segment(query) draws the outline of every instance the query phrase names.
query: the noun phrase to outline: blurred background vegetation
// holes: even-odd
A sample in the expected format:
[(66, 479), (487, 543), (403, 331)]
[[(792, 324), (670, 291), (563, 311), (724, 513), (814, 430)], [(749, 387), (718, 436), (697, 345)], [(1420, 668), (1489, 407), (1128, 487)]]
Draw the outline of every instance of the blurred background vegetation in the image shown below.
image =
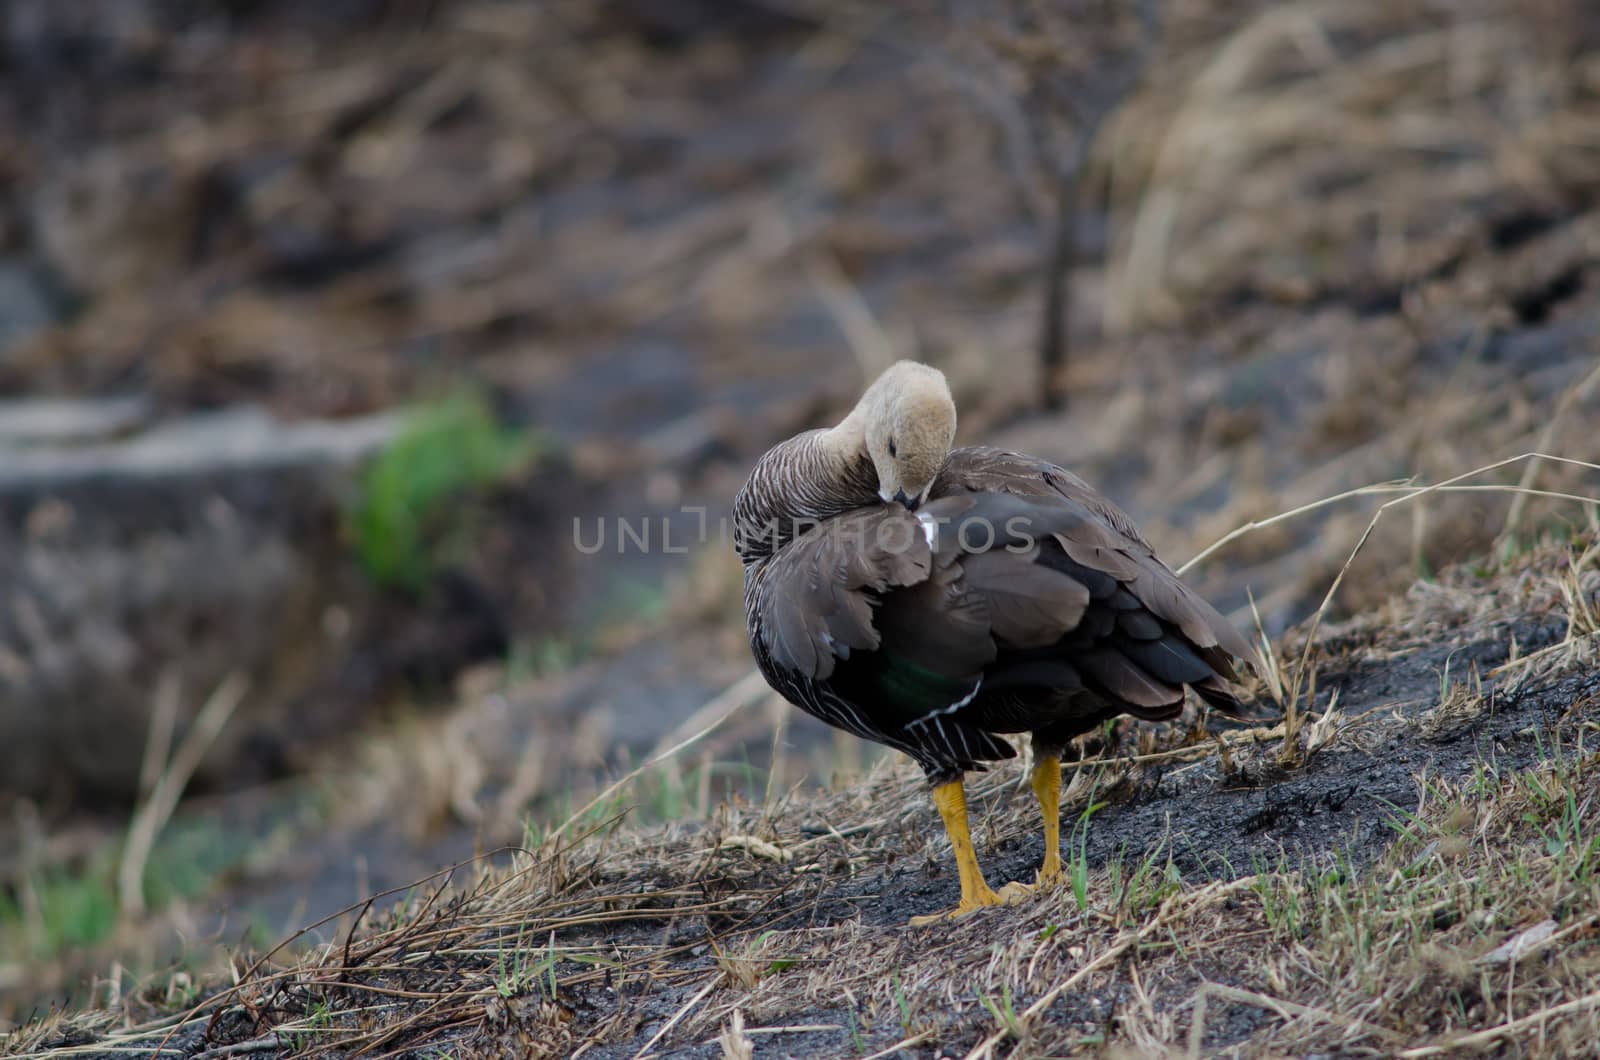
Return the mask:
[[(729, 686), (749, 701), (688, 769), (652, 778), (634, 813), (668, 817), (858, 772), (870, 751), (830, 735), (754, 692), (737, 606), (739, 573), (716, 522), (762, 448), (832, 417), (890, 359), (917, 356), (948, 372), (963, 410), (962, 439), (1021, 447), (1069, 465), (1130, 509), (1175, 564), (1242, 524), (1374, 481), (1445, 478), (1535, 448), (1594, 461), (1600, 242), (1600, 12), (1584, 0), (947, 0), (548, 0), (71, 0), (9, 0), (0, 10), (0, 1028), (46, 1002), (128, 991), (175, 959), (203, 968), (222, 944), (273, 939), (370, 894), (527, 835), (678, 734)], [(1582, 528), (1565, 515), (1493, 495), (1443, 496), (1384, 523), (1348, 578), (1338, 606), (1348, 614), (1449, 563)], [(1247, 588), (1271, 633), (1311, 612), (1371, 515), (1370, 497), (1255, 533), (1213, 556), (1193, 578), (1248, 626)], [(573, 546), (574, 524), (651, 526), (653, 547), (586, 555)], [(1578, 472), (1544, 467), (1540, 485), (1581, 489)], [(1484, 481), (1534, 481), (1525, 462)]]

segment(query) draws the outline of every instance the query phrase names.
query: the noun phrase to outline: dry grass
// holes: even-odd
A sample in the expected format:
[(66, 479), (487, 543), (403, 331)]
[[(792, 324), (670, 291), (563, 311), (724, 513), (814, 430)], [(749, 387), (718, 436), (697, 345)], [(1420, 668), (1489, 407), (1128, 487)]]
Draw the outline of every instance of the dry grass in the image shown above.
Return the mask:
[(1585, 749), (1580, 728), (1576, 748), (1553, 747), (1547, 764), (1523, 774), (1503, 775), (1487, 765), (1459, 786), (1421, 780), (1419, 806), (1395, 813), (1399, 839), (1380, 863), (1359, 876), (1340, 866), (1326, 873), (1271, 874), (1255, 881), (1261, 915), (1279, 952), (1251, 974), (1280, 998), (1313, 998), (1321, 1011), (1339, 1018), (1305, 1019), (1301, 1010), (1274, 1035), (1274, 1044), (1289, 1054), (1356, 1047), (1405, 1056), (1453, 1054), (1473, 1047), (1515, 1045), (1527, 1055), (1562, 1056), (1586, 1053), (1600, 1028), (1600, 920), (1593, 911), (1600, 896), (1600, 842), (1592, 814), (1600, 794), (1600, 757)]
[(1134, 218), (1111, 266), (1117, 280), (1106, 312), (1114, 326), (1124, 330), (1145, 319), (1167, 317), (1241, 279), (1264, 293), (1295, 301), (1332, 286), (1348, 289), (1391, 282), (1421, 286), (1473, 237), (1472, 224), (1454, 205), (1517, 187), (1535, 201), (1559, 203), (1570, 183), (1596, 174), (1594, 113), (1573, 105), (1593, 90), (1596, 55), (1580, 50), (1583, 4), (1561, 0), (1533, 4), (1425, 0), (1399, 5), (1326, 2), (1257, 5), (1239, 24), (1217, 20), (1207, 5), (1188, 5), (1173, 30), (1170, 62), (1158, 63), (1154, 86), (1119, 116), (1106, 147)]
[[(1118, 856), (1087, 858), (1077, 844), (1106, 800), (1139, 800), (1153, 769), (1175, 778), (1209, 769), (1223, 788), (1277, 771), (1279, 729), (1225, 733), (1213, 742), (1121, 748), (1110, 760), (1079, 764), (1067, 797), (1069, 886), (935, 931), (905, 929), (903, 912), (931, 902), (914, 884), (947, 856), (920, 779), (902, 763), (883, 762), (859, 784), (837, 792), (793, 792), (763, 805), (733, 800), (702, 819), (639, 829), (621, 816), (646, 768), (610, 789), (535, 847), (469, 863), (351, 908), (307, 951), (304, 936), (256, 959), (237, 957), (229, 979), (190, 1009), (166, 986), (125, 995), (115, 1009), (50, 1018), (11, 1037), (5, 1055), (32, 1058), (199, 1048), (302, 1055), (651, 1056), (697, 1047), (736, 1057), (773, 1045), (805, 1054), (868, 1056), (933, 1048), (972, 1059), (1073, 1054), (1251, 1056), (1339, 1052), (1424, 1056), (1491, 1046), (1546, 1057), (1581, 1054), (1600, 1026), (1600, 836), (1593, 824), (1600, 793), (1594, 700), (1550, 702), (1530, 766), (1516, 767), (1491, 754), (1449, 777), (1426, 769), (1415, 777), (1415, 802), (1387, 808), (1380, 849), (1330, 847), (1211, 874), (1184, 871), (1159, 835)], [(1443, 660), (1537, 613), (1575, 626), (1593, 605), (1593, 585), (1578, 604), (1568, 586), (1590, 551), (1556, 546), (1521, 555), (1488, 581), (1463, 570), (1319, 636), (1322, 656), (1376, 667), (1429, 645)], [(1358, 762), (1401, 741), (1440, 741), (1507, 710), (1514, 694), (1485, 674), (1448, 667), (1427, 703), (1363, 702), (1352, 716), (1334, 700), (1308, 698), (1304, 762)], [(980, 850), (1007, 851), (1038, 826), (1006, 769), (970, 779)], [(663, 751), (662, 762), (689, 750), (706, 727)], [(736, 687), (709, 719), (745, 695)]]
[(247, 683), (235, 674), (214, 692), (196, 716), (196, 721), (169, 761), (165, 750), (171, 744), (171, 729), (176, 715), (178, 690), (175, 678), (162, 682), (161, 701), (152, 715), (151, 736), (147, 744), (144, 766), (143, 800), (133, 815), (118, 872), (118, 895), (123, 917), (140, 917), (145, 912), (144, 875), (152, 848), (162, 828), (168, 823), (186, 786), (213, 741), (219, 735), (247, 690)]
[[(628, 1037), (637, 1015), (623, 1006), (603, 1025), (576, 1032), (571, 999), (607, 982), (622, 996), (630, 983), (676, 983), (689, 994), (639, 1049), (646, 1054), (661, 1039), (680, 1043), (726, 1035), (737, 1013), (761, 1024), (750, 1033), (770, 1032), (784, 1011), (855, 995), (867, 1028), (898, 1017), (912, 1038), (946, 1031), (951, 1014), (977, 1019), (988, 1009), (968, 988), (974, 976), (1004, 991), (1044, 991), (1032, 1008), (1014, 1014), (1021, 1027), (1077, 982), (1115, 963), (1138, 941), (1185, 922), (1248, 885), (1238, 882), (1165, 897), (1145, 924), (1118, 930), (1112, 921), (1062, 926), (1075, 945), (1063, 945), (1045, 908), (1032, 909), (1018, 928), (1029, 945), (991, 946), (993, 924), (964, 923), (932, 951), (895, 941), (897, 977), (883, 977), (884, 932), (852, 924), (774, 928), (792, 916), (774, 909), (789, 891), (815, 892), (848, 876), (850, 864), (876, 860), (876, 838), (894, 819), (925, 815), (921, 783), (899, 770), (881, 770), (866, 788), (820, 804), (794, 806), (768, 828), (787, 856), (781, 875), (738, 834), (764, 825), (758, 812), (724, 808), (706, 833), (636, 835), (606, 827), (522, 856), (508, 872), (461, 871), (471, 879), (458, 894), (417, 899), (352, 938), (282, 966), (268, 957), (239, 972), (239, 984), (208, 1001), (193, 1017), (220, 1024), (272, 1014), (270, 1043), (301, 1041), (317, 1050), (384, 1050), (429, 1042), (447, 1050), (535, 1045), (535, 1055), (565, 1055), (576, 1043)], [(170, 1017), (107, 1034), (98, 1048), (155, 1048), (179, 1029)], [(718, 928), (686, 945), (657, 941), (630, 928), (665, 921), (715, 922)], [(831, 822), (833, 833), (805, 840), (793, 828), (800, 816)], [(45, 1025), (18, 1044), (17, 1057), (41, 1055), (31, 1045), (59, 1030)], [(708, 944), (716, 956), (709, 964), (695, 958)]]
[[(1172, 3), (1167, 48), (1142, 91), (1104, 130), (1090, 184), (1110, 188), (1111, 262), (1078, 278), (1117, 338), (1073, 354), (1074, 413), (998, 439), (1066, 460), (1140, 513), (1165, 554), (1183, 555), (1225, 535), (1231, 583), (1262, 586), (1260, 626), (1275, 632), (1313, 610), (1325, 627), (1264, 639), (1268, 684), (1290, 708), (1285, 728), (1139, 747), (1076, 767), (1070, 813), (1159, 771), (1271, 777), (1393, 739), (1443, 745), (1513, 692), (1530, 694), (1593, 661), (1595, 572), (1589, 552), (1526, 555), (1560, 498), (1589, 496), (1593, 463), (1495, 462), (1509, 452), (1594, 456), (1592, 339), (1558, 334), (1559, 359), (1497, 341), (1592, 306), (1581, 263), (1594, 246), (1596, 56), (1571, 52), (1582, 5), (1436, 2), (1239, 5), (1241, 20), (1217, 18), (1217, 3)], [(932, 1043), (1001, 1055), (1118, 1048), (1139, 1055), (1302, 1052), (1492, 1047), (1555, 1055), (1593, 1029), (1592, 931), (1563, 904), (1585, 898), (1545, 840), (1523, 773), (1435, 787), (1385, 861), (1347, 873), (1262, 866), (1248, 886), (1168, 877), (1159, 857), (1136, 889), (1134, 867), (1084, 866), (1083, 891), (956, 927), (936, 943), (855, 915), (874, 906), (870, 873), (894, 865), (884, 898), (939, 870), (945, 855), (916, 777), (883, 765), (848, 791), (789, 793), (774, 779), (759, 808), (688, 799), (690, 822), (651, 829), (601, 823), (659, 774), (650, 768), (509, 867), (463, 866), (451, 890), (343, 922), (333, 940), (235, 968), (237, 982), (199, 1011), (221, 1041), (326, 1052), (430, 1042), (446, 1054), (539, 1048), (613, 1056), (721, 1040), (724, 1053), (837, 1033), (820, 1052), (870, 1054)], [(694, 170), (707, 186), (741, 190), (640, 222), (550, 220), (542, 245), (486, 235), (418, 292), (386, 263), (293, 297), (248, 289), (154, 320), (148, 290), (126, 279), (107, 284), (87, 314), (23, 359), (69, 377), (113, 375), (158, 332), (160, 386), (187, 394), (186, 357), (268, 375), (281, 403), (336, 409), (384, 402), (408, 386), (375, 356), (352, 356), (341, 387), (290, 349), (388, 350), (416, 332), (459, 340), (498, 382), (524, 386), (591, 336), (642, 333), (667, 316), (689, 314), (694, 347), (769, 350), (784, 362), (850, 365), (766, 339), (765, 324), (815, 293), (868, 365), (895, 349), (939, 360), (977, 407), (966, 428), (988, 441), (1031, 337), (1033, 303), (1015, 295), (1017, 247), (992, 245), (1012, 219), (979, 128), (942, 110), (892, 151), (865, 147), (874, 128), (907, 127), (905, 108), (834, 91), (825, 44), (854, 55), (869, 32), (817, 39), (803, 71), (818, 94), (795, 138), (822, 161), (808, 173), (831, 212), (803, 217), (743, 174), (793, 166), (784, 148)], [(263, 134), (293, 157), (335, 157), (378, 229), (428, 188), (430, 210), (470, 219), (493, 207), (513, 218), (529, 181), (628, 164), (584, 154), (643, 114), (687, 139), (697, 129), (691, 76), (672, 82), (624, 41), (607, 39), (576, 69), (546, 22), (522, 11), (449, 12), (431, 34), (423, 86), (344, 151), (328, 128), (390, 93), (392, 56), (350, 56), (342, 74), (271, 81), (256, 115), (202, 114), (188, 143), (135, 143), (123, 165), (225, 166)], [(445, 721), (423, 721), (354, 770), (341, 759), (339, 791), (369, 819), (408, 814), (420, 836), (462, 820), (514, 836), (529, 803), (566, 780), (546, 732), (504, 741), (489, 694)], [(1472, 628), (1510, 641), (1498, 667), (1447, 664), (1424, 704), (1329, 702), (1328, 666), (1405, 657)], [(10, 1040), (8, 1051), (70, 1056), (47, 1043), (68, 1028), (116, 1029), (118, 1048), (195, 1039), (197, 1022), (175, 1030), (182, 993), (162, 988), (99, 1014), (58, 1018)], [(471, 99), (504, 149), (487, 188), (435, 168), (452, 99)], [(698, 572), (672, 612), (735, 655), (727, 564)], [(878, 198), (943, 216), (991, 258), (937, 259), (878, 212)], [(1495, 578), (1422, 580), (1397, 602), (1359, 612), (1453, 557), (1480, 553), (1500, 536)], [(1463, 973), (1455, 954), (1496, 948), (1552, 919), (1558, 929), (1528, 957)], [(1594, 772), (1569, 746), (1545, 770), (1585, 808)], [(596, 708), (566, 751), (600, 761), (615, 720)], [(534, 349), (506, 346), (506, 323), (574, 320)], [(990, 849), (1032, 834), (1028, 808), (988, 816)], [(248, 216), (270, 223), (295, 199), (289, 188), (249, 187)], [(1526, 615), (1560, 616), (1567, 633), (1551, 643), (1519, 644)], [(1461, 481), (1470, 466), (1522, 475), (1504, 520), (1505, 484)], [(535, 714), (581, 676), (546, 680), (517, 707)], [(809, 395), (763, 431), (811, 425), (818, 400)], [(916, 263), (908, 283), (869, 286), (873, 265)], [(1423, 924), (1412, 891), (1465, 902)], [(1545, 291), (1569, 267), (1579, 279), (1571, 306)], [(978, 800), (1005, 800), (1010, 773), (976, 783)], [(416, 308), (402, 321), (374, 314), (399, 291)], [(138, 241), (81, 225), (90, 249)], [(1471, 829), (1450, 823), (1468, 793), (1480, 803)], [(695, 68), (715, 74), (731, 61), (706, 48)], [(1513, 908), (1473, 880), (1530, 896)]]

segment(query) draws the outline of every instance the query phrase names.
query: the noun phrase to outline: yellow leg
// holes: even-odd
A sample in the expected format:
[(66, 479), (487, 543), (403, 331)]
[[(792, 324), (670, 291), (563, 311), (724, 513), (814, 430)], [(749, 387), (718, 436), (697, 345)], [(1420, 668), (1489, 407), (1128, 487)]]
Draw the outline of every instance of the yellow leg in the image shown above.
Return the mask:
[(1053, 886), (1063, 879), (1060, 852), (1060, 812), (1061, 766), (1059, 757), (1050, 755), (1036, 759), (1031, 776), (1031, 782), (1043, 816), (1045, 852), (1037, 883), (1039, 887)]
[(932, 795), (940, 813), (955, 854), (961, 886), (961, 899), (956, 909), (945, 913), (915, 917), (909, 922), (915, 927), (968, 913), (983, 907), (1004, 904), (1006, 899), (992, 890), (983, 877), (970, 836), (966, 802), (962, 782), (958, 779), (935, 786)]

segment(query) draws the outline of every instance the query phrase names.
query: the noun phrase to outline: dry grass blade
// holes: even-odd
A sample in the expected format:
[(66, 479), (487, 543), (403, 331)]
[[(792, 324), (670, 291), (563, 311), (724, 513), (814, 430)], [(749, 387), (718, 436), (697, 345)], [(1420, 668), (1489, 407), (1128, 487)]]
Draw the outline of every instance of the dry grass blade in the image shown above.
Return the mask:
[(1284, 736), (1284, 723), (1269, 726), (1255, 726), (1235, 732), (1213, 734), (1212, 742), (1171, 748), (1165, 750), (1110, 758), (1094, 757), (1060, 763), (1063, 773), (1086, 770), (1114, 770), (1165, 762), (1203, 760), (1220, 751), (1224, 753), (1243, 747), (1253, 746)]
[[(1571, 408), (1579, 402), (1586, 400), (1600, 383), (1600, 360), (1582, 380), (1562, 393), (1553, 413), (1542, 430), (1535, 448), (1541, 451), (1546, 450), (1554, 443), (1558, 432)], [(1521, 492), (1513, 498), (1500, 536), (1502, 543), (1512, 537), (1519, 531), (1530, 492)], [(1537, 458), (1529, 461), (1518, 481), (1518, 488), (1530, 491), (1542, 465), (1542, 459)]]
[(596, 807), (601, 805), (648, 770), (668, 760), (699, 741), (723, 724), (734, 713), (767, 687), (764, 679), (759, 672), (752, 672), (733, 684), (700, 709), (676, 730), (674, 734), (698, 722), (702, 723), (699, 728), (671, 745), (658, 750), (638, 766), (605, 788), (551, 832), (546, 841), (555, 842), (576, 822), (583, 819)]
[(1524, 1029), (1538, 1026), (1556, 1017), (1587, 1010), (1600, 1010), (1600, 990), (1561, 1004), (1550, 1006), (1491, 1028), (1458, 1037), (1445, 1043), (1413, 1048), (1395, 1054), (1403, 1059), (1456, 1054), (1481, 1048)]
[(910, 1036), (885, 1048), (863, 1056), (858, 1060), (883, 1060), (883, 1058), (898, 1055), (903, 1050), (925, 1043), (934, 1037), (933, 1032), (929, 1031)]
[(141, 798), (148, 799), (168, 764), (171, 752), (171, 742), (181, 701), (181, 688), (178, 670), (169, 667), (162, 675), (157, 687), (140, 771), (139, 792)]
[(1402, 481), (1392, 481), (1359, 487), (1301, 505), (1261, 520), (1253, 520), (1233, 529), (1174, 570), (1182, 576), (1225, 546), (1249, 534), (1342, 502), (1360, 497), (1399, 493), (1403, 495), (1381, 505), (1375, 518), (1387, 509), (1433, 493), (1484, 492), (1570, 501), (1590, 505), (1600, 505), (1600, 497), (1596, 497), (1533, 489), (1517, 485), (1457, 485), (1465, 480), (1525, 461), (1541, 461), (1600, 471), (1600, 464), (1535, 451), (1531, 451), (1484, 465), (1429, 486), (1415, 486)]
[(721, 1048), (724, 1060), (753, 1060), (754, 1044), (746, 1035), (742, 1010), (735, 1009), (728, 1025), (721, 1036), (717, 1039), (717, 1044)]
[(1272, 1011), (1287, 1021), (1307, 1019), (1324, 1024), (1345, 1027), (1363, 1034), (1392, 1040), (1392, 1035), (1384, 1028), (1321, 1008), (1296, 1003), (1256, 992), (1207, 981), (1196, 994), (1189, 1036), (1189, 1057), (1193, 1060), (1201, 1058), (1208, 998), (1216, 997)]
[(723, 981), (721, 972), (714, 976), (698, 991), (656, 1032), (634, 1056), (634, 1060), (642, 1060), (649, 1055), (653, 1046), (672, 1030)]
[(873, 380), (896, 359), (894, 344), (877, 320), (865, 299), (830, 255), (819, 251), (806, 257), (807, 275), (814, 289), (842, 331), (860, 366), (863, 380)]
[(277, 1032), (252, 1040), (233, 1044), (216, 1046), (194, 1055), (193, 1060), (224, 1060), (224, 1058), (282, 1049), (284, 1045), (283, 1037)]
[(1181, 577), (1222, 548), (1251, 533), (1274, 526), (1294, 518), (1355, 498), (1402, 489), (1410, 488), (1402, 481), (1392, 481), (1385, 483), (1368, 485), (1349, 490), (1295, 507), (1262, 520), (1252, 520), (1233, 529), (1182, 564), (1175, 568), (1175, 572)]
[[(144, 912), (143, 879), (146, 865), (155, 841), (175, 810), (184, 789), (249, 689), (247, 679), (235, 673), (218, 686), (196, 717), (194, 723), (175, 753), (165, 765), (144, 803), (135, 811), (118, 871), (118, 894), (124, 916), (137, 917)], [(152, 727), (164, 712), (158, 707), (152, 720)], [(176, 689), (172, 693), (175, 710)], [(153, 734), (153, 742), (161, 738)]]
[[(768, 1027), (750, 1027), (741, 1025), (743, 1034), (751, 1037), (802, 1034), (844, 1030), (844, 1025), (833, 1023), (809, 1023)], [(720, 1034), (717, 1038), (708, 1039), (700, 1043), (707, 1046), (718, 1045), (722, 1037)]]
[(1274, 702), (1281, 706), (1285, 704), (1289, 691), (1282, 666), (1259, 610), (1253, 591), (1247, 590), (1252, 616), (1256, 625), (1257, 649), (1257, 674), (1264, 682)]

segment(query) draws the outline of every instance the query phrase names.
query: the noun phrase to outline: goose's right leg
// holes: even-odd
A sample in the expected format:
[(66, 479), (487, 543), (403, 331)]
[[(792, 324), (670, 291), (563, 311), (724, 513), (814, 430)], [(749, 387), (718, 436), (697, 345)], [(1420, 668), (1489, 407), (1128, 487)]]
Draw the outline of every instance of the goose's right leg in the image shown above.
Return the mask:
[(936, 914), (914, 917), (910, 921), (910, 926), (922, 926), (969, 913), (984, 907), (1006, 904), (1007, 898), (991, 889), (984, 878), (978, 863), (969, 828), (967, 808), (962, 780), (958, 778), (934, 786), (932, 795), (952, 844), (960, 879), (961, 900), (954, 910)]

